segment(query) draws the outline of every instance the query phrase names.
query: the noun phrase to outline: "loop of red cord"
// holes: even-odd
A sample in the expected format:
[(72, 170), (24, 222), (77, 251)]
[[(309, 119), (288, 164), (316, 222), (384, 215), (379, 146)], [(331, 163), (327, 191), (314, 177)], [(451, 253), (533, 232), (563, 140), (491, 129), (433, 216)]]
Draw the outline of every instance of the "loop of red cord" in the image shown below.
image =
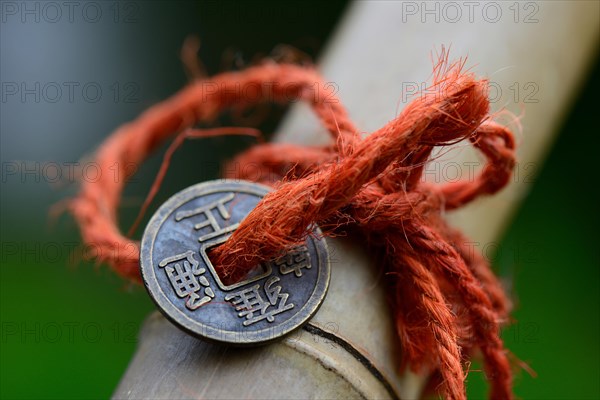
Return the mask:
[[(269, 143), (255, 146), (233, 160), (240, 168), (226, 168), (238, 173), (225, 177), (258, 181), (275, 187), (246, 218), (228, 241), (216, 249), (212, 258), (223, 273), (231, 277), (241, 276), (249, 268), (304, 240), (316, 222), (326, 234), (352, 233), (363, 238), (383, 271), (402, 349), (403, 364), (438, 377), (436, 389), (448, 399), (466, 399), (463, 364), (478, 349), (482, 356), (492, 399), (512, 399), (512, 376), (506, 350), (499, 335), (499, 326), (508, 320), (509, 303), (501, 286), (485, 260), (468, 247), (468, 240), (444, 221), (441, 212), (461, 207), (480, 196), (496, 193), (508, 183), (515, 163), (515, 145), (512, 132), (490, 119), (486, 80), (476, 80), (472, 73), (463, 71), (463, 62), (449, 65), (445, 53), (435, 67), (432, 85), (408, 105), (398, 117), (363, 139), (332, 90), (314, 69), (292, 65), (267, 63), (238, 72), (226, 73), (193, 83), (169, 99), (150, 108), (134, 121), (121, 127), (102, 144), (96, 154), (96, 161), (102, 170), (119, 166), (122, 174), (131, 173), (123, 166), (140, 163), (168, 138), (199, 123), (209, 123), (227, 108), (246, 108), (263, 101), (287, 102), (296, 98), (308, 103), (333, 139), (333, 143), (322, 148)], [(98, 257), (125, 278), (139, 282), (139, 252), (125, 251), (139, 245), (121, 233), (117, 225), (117, 212), (124, 181), (113, 181), (113, 174), (105, 173), (96, 182), (83, 182), (80, 194), (71, 202), (70, 207), (81, 228), (83, 240), (99, 249)], [(487, 163), (475, 179), (442, 185), (423, 182), (422, 175), (434, 147), (467, 140), (486, 157)]]

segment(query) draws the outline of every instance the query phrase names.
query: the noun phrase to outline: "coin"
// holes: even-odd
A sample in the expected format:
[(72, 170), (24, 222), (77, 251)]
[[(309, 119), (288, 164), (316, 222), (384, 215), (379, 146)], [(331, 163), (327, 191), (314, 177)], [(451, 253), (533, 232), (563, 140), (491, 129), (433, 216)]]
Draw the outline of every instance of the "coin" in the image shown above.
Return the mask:
[(262, 263), (251, 270), (240, 282), (227, 284), (219, 277), (208, 255), (210, 249), (225, 242), (244, 218), (271, 189), (263, 185), (237, 180), (217, 180), (194, 185), (174, 195), (157, 210), (146, 227), (142, 240), (140, 258), (141, 272), (146, 289), (162, 313), (176, 325), (190, 334), (210, 340), (241, 345), (261, 344), (275, 340), (302, 326), (317, 311), (327, 292), (330, 276), (330, 264), (326, 243), (317, 227), (301, 246), (297, 246), (275, 259)]

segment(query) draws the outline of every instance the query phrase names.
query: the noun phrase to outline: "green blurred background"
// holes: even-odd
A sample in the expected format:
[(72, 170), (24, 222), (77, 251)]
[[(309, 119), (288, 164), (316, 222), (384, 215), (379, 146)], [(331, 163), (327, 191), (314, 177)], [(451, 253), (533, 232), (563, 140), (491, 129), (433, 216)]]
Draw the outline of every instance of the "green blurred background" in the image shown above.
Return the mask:
[[(118, 125), (136, 117), (141, 111), (184, 86), (186, 79), (177, 54), (185, 37), (193, 32), (202, 38), (201, 57), (210, 73), (243, 67), (257, 56), (270, 54), (278, 44), (289, 44), (316, 58), (345, 7), (345, 1), (332, 1), (320, 5), (299, 3), (155, 2), (81, 2), (71, 21), (66, 14), (54, 23), (55, 14), (28, 15), (24, 22), (3, 6), (0, 72), (4, 97), (13, 83), (31, 88), (40, 81), (40, 100), (33, 94), (3, 98), (0, 110), (2, 175), (1, 206), (1, 287), (0, 396), (5, 399), (67, 399), (107, 398), (111, 395), (135, 349), (140, 323), (154, 308), (143, 288), (127, 285), (106, 268), (82, 260), (77, 227), (69, 217), (48, 220), (49, 206), (75, 193), (76, 185), (65, 174), (87, 155)], [(543, 169), (536, 177), (518, 213), (491, 260), (507, 282), (516, 301), (515, 324), (502, 333), (508, 347), (537, 372), (537, 379), (521, 371), (517, 376), (515, 390), (518, 397), (530, 399), (600, 399), (599, 340), (599, 292), (598, 197), (593, 136), (597, 129), (597, 94), (600, 90), (599, 71), (596, 64), (578, 98)], [(250, 139), (215, 139), (189, 143), (179, 152), (155, 205), (174, 192), (199, 181), (217, 177), (220, 160), (253, 143)], [(133, 182), (127, 187), (122, 211), (123, 227), (129, 227), (160, 162), (160, 153), (141, 167)], [(476, 364), (468, 378), (470, 398), (484, 398), (487, 389)], [(267, 133), (274, 128), (284, 109), (273, 106), (261, 126)], [(52, 82), (64, 87), (74, 81), (72, 99), (67, 92), (55, 103)], [(55, 165), (62, 167), (63, 179), (55, 179)], [(43, 7), (43, 3), (28, 2), (26, 7)], [(102, 95), (93, 94), (99, 86)], [(77, 12), (86, 7), (86, 15)]]

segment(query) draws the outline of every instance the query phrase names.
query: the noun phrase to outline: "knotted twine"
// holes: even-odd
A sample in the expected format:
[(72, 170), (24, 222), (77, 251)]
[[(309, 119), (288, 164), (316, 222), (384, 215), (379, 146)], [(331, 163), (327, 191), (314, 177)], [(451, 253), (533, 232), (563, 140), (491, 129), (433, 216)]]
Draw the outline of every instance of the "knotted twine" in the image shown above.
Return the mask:
[[(237, 279), (256, 264), (275, 257), (287, 248), (303, 242), (317, 223), (326, 236), (351, 233), (363, 238), (384, 276), (396, 329), (402, 348), (402, 367), (409, 366), (416, 372), (437, 373), (439, 392), (449, 399), (466, 399), (463, 366), (478, 349), (481, 353), (492, 399), (512, 399), (512, 376), (507, 352), (499, 335), (499, 327), (508, 320), (509, 302), (486, 260), (468, 246), (468, 240), (444, 221), (442, 213), (462, 207), (480, 196), (496, 193), (508, 183), (515, 163), (515, 145), (512, 133), (505, 127), (493, 121), (489, 114), (488, 81), (464, 70), (464, 62), (449, 64), (445, 53), (434, 67), (433, 82), (394, 119), (363, 139), (333, 91), (311, 67), (268, 62), (237, 72), (222, 73), (209, 79), (195, 81), (169, 99), (150, 108), (134, 121), (122, 126), (98, 148), (95, 160), (104, 173), (116, 166), (127, 179), (133, 172), (125, 165), (138, 164), (174, 133), (180, 133), (168, 151), (163, 166), (144, 205), (144, 211), (157, 190), (173, 151), (187, 137), (201, 137), (226, 134), (258, 134), (249, 128), (221, 128), (201, 131), (192, 128), (199, 123), (212, 123), (226, 109), (243, 110), (264, 101), (284, 103), (299, 99), (309, 104), (333, 140), (327, 146), (311, 147), (271, 143), (256, 145), (232, 160), (239, 168), (226, 168), (226, 178), (247, 179), (274, 186), (275, 190), (264, 197), (228, 240), (211, 254), (211, 259), (222, 277)], [(112, 174), (103, 173), (97, 181), (84, 181), (78, 196), (70, 202), (70, 208), (80, 227), (84, 243), (96, 247), (98, 260), (108, 264), (121, 276), (139, 283), (139, 243), (123, 235), (117, 226), (117, 210), (125, 180), (114, 181)], [(423, 181), (422, 174), (436, 146), (445, 146), (466, 140), (486, 157), (487, 163), (475, 178), (443, 185), (436, 185)]]

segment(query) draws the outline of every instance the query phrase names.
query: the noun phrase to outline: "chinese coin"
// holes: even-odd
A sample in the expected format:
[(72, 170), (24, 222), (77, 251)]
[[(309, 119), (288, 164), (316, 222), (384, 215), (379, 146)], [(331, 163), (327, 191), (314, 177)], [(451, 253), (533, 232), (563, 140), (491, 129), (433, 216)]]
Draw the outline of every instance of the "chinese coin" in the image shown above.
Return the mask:
[(143, 281), (151, 297), (163, 314), (176, 325), (195, 336), (215, 341), (242, 345), (261, 344), (277, 339), (302, 326), (317, 310), (325, 297), (330, 277), (330, 267), (327, 246), (318, 229), (305, 242), (273, 260), (261, 264), (252, 269), (243, 280), (235, 283), (227, 283), (220, 279), (208, 255), (210, 249), (225, 242), (244, 218), (270, 189), (258, 184), (235, 180), (216, 180), (192, 186), (176, 194), (163, 204), (152, 217), (142, 237), (140, 258)]

